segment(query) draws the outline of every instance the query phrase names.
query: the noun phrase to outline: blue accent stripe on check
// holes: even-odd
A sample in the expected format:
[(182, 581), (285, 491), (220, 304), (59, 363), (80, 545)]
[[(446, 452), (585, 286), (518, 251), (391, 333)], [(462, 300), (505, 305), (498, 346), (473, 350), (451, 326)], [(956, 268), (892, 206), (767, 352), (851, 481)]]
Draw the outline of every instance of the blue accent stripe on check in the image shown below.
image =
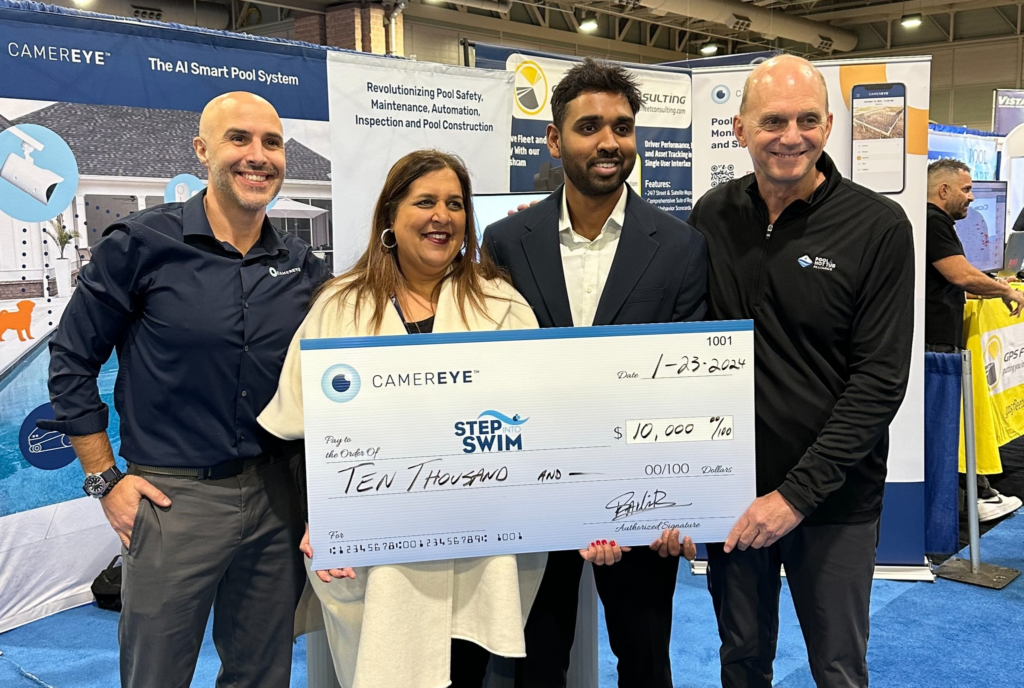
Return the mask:
[(589, 327), (576, 327), (449, 333), (374, 336), (342, 338), (308, 339), (300, 341), (301, 350), (315, 350), (444, 344), (450, 343), (568, 339), (690, 333), (715, 333), (753, 331), (753, 320), (736, 320), (732, 321), (711, 321), (634, 325), (620, 325)]

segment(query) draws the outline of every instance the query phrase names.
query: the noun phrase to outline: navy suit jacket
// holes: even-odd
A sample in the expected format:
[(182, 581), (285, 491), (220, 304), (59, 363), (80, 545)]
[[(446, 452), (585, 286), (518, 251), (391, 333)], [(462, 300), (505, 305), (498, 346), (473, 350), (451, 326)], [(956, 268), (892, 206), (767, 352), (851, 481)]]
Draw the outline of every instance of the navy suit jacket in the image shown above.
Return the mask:
[[(644, 201), (628, 185), (624, 224), (611, 268), (595, 314), (594, 325), (659, 323), (702, 319), (706, 313), (707, 267), (707, 246), (704, 236), (684, 222)], [(563, 186), (536, 205), (490, 225), (484, 233), (483, 248), (495, 262), (509, 272), (514, 286), (533, 308), (541, 327), (572, 327), (573, 323), (563, 270), (558, 231)]]

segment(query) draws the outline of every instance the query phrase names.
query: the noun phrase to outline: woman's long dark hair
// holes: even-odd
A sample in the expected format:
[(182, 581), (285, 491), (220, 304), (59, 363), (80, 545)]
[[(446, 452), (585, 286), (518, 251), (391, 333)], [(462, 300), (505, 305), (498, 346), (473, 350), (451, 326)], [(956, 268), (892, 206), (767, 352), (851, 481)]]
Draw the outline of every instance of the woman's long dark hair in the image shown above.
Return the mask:
[(461, 317), (468, 327), (466, 305), (485, 315), (484, 300), (486, 296), (481, 287), (481, 280), (507, 278), (485, 254), (481, 255), (474, 219), (471, 182), (466, 166), (459, 157), (436, 150), (420, 150), (408, 154), (396, 162), (389, 172), (376, 204), (367, 248), (354, 267), (345, 273), (326, 282), (318, 293), (331, 292), (334, 286), (341, 286), (335, 293), (340, 302), (355, 293), (355, 319), (365, 299), (374, 308), (371, 323), (374, 334), (379, 333), (388, 301), (406, 283), (397, 259), (397, 248), (385, 249), (380, 238), (385, 229), (392, 227), (400, 204), (406, 197), (413, 182), (425, 175), (444, 169), (453, 170), (460, 182), (466, 216), (466, 225), (463, 252), (454, 258), (452, 268), (436, 287), (435, 297), (446, 280), (452, 282)]

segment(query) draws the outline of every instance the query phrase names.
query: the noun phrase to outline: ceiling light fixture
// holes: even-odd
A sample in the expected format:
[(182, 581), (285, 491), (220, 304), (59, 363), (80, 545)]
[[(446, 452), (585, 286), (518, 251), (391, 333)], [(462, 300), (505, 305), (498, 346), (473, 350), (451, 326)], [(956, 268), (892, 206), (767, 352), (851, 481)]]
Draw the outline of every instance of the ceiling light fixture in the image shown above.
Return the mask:
[(700, 51), (701, 55), (710, 56), (717, 54), (719, 47), (717, 43), (712, 39), (701, 46)]
[(596, 13), (589, 11), (584, 11), (582, 20), (579, 25), (579, 29), (580, 31), (589, 33), (597, 30), (598, 26)]
[(922, 14), (916, 13), (917, 14), (904, 15), (901, 19), (901, 25), (905, 28), (917, 28), (922, 24), (923, 20)]

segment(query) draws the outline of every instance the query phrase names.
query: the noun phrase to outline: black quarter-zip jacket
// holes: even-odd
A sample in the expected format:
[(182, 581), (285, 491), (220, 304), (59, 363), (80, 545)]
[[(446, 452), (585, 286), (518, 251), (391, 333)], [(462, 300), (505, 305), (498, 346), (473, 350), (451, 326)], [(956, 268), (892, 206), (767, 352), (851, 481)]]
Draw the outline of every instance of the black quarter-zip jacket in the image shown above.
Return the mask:
[(754, 319), (757, 489), (759, 497), (776, 489), (812, 523), (862, 523), (880, 516), (888, 452), (888, 427), (904, 398), (909, 374), (913, 335), (914, 259), (912, 226), (899, 204), (843, 178), (829, 157), (823, 153), (816, 166), (826, 177), (808, 201), (796, 200), (771, 225), (753, 173), (712, 189), (696, 203), (688, 221), (707, 237), (709, 257), (709, 317), (721, 320)]

